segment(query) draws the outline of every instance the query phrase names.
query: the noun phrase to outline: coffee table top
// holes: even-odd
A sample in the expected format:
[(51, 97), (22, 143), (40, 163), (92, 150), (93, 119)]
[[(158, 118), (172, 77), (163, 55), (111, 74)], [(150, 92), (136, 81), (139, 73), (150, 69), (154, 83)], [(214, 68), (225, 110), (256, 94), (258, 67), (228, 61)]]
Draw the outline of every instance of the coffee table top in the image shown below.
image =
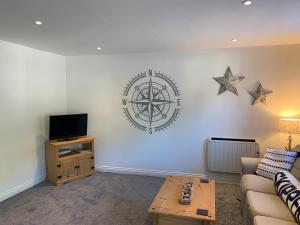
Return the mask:
[[(148, 210), (149, 213), (160, 214), (181, 217), (202, 220), (215, 221), (215, 181), (210, 179), (209, 178), (209, 183), (201, 183), (199, 177), (175, 176), (168, 176), (165, 180), (163, 184)], [(179, 201), (184, 183), (188, 180), (192, 180), (194, 188), (192, 196), (192, 200), (190, 205), (183, 205), (179, 203)], [(208, 216), (197, 215), (197, 209), (204, 209), (208, 210)]]

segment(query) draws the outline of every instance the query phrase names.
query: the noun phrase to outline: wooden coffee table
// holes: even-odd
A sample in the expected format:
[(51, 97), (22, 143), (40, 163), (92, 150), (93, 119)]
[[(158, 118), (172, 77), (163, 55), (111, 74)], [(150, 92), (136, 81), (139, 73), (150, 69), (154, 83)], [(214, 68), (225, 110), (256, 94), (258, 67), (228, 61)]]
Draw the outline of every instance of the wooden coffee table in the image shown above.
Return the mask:
[[(208, 224), (212, 221), (215, 221), (215, 181), (210, 179), (208, 183), (201, 183), (199, 177), (175, 176), (168, 176), (159, 191), (148, 210), (148, 212), (155, 215), (154, 221), (154, 225), (193, 225)], [(190, 205), (183, 205), (178, 202), (180, 198), (182, 190), (184, 184), (187, 180), (191, 180), (193, 182), (194, 188), (192, 197), (192, 201)], [(209, 211), (207, 216), (197, 214), (197, 209), (204, 209)]]

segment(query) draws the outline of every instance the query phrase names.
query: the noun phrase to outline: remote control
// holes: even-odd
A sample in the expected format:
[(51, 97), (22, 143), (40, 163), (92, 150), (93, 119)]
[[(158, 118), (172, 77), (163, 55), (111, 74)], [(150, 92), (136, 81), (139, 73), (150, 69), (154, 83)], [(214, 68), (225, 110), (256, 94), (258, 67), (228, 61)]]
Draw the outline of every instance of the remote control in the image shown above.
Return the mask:
[(208, 215), (208, 210), (204, 209), (197, 209), (197, 215), (209, 216)]
[(200, 179), (200, 183), (209, 183), (209, 179)]

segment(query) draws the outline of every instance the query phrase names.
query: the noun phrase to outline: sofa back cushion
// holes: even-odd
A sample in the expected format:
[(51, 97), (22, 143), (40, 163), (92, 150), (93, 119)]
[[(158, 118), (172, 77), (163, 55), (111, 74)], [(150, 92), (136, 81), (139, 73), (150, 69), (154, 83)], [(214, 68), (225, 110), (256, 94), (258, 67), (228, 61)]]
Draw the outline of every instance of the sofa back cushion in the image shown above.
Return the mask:
[(299, 182), (290, 172), (286, 171), (279, 171), (279, 172), (275, 174), (273, 181), (274, 181), (275, 188), (277, 192), (281, 198), (288, 207), (292, 213), (298, 223), (300, 222), (300, 184)]
[(291, 174), (299, 181), (300, 181), (300, 157), (298, 157), (294, 163), (294, 164), (291, 170)]
[(267, 178), (272, 179), (277, 172), (281, 170), (285, 170), (290, 171), (295, 161), (297, 156), (297, 152), (291, 151), (281, 150), (269, 148), (268, 147), (263, 157), (258, 165), (258, 167), (256, 171), (256, 174)]

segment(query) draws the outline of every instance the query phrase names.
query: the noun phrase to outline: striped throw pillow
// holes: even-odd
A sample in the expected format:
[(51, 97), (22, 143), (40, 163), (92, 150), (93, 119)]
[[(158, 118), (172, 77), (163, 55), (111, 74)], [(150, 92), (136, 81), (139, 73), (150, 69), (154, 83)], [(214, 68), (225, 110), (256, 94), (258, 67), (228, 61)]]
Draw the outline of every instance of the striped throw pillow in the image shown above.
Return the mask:
[(291, 151), (294, 151), (298, 153), (297, 156), (298, 157), (300, 157), (300, 145), (298, 145), (294, 147)]
[(295, 161), (297, 156), (297, 152), (282, 150), (280, 150), (269, 148), (268, 147), (263, 157), (260, 162), (256, 171), (256, 174), (270, 179), (273, 179), (274, 176), (278, 171), (283, 170), (290, 171)]

